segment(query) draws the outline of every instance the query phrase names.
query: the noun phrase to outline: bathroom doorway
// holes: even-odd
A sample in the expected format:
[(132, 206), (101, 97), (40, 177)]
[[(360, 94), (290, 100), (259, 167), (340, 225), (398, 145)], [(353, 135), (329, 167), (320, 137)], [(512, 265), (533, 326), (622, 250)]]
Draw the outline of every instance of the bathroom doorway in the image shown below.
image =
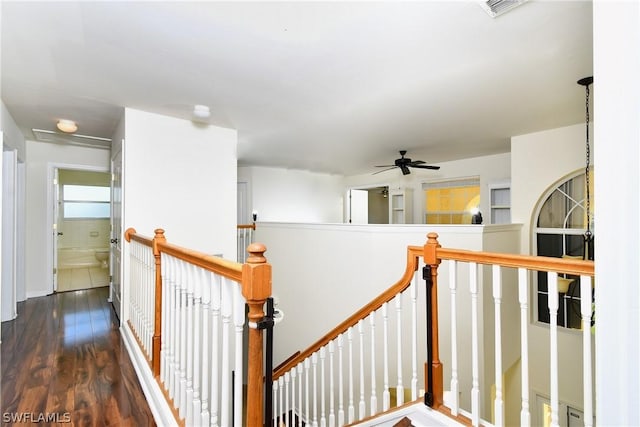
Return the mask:
[(106, 172), (56, 168), (54, 182), (54, 277), (54, 291), (60, 292), (108, 286), (110, 282), (109, 257), (110, 238), (111, 174)]

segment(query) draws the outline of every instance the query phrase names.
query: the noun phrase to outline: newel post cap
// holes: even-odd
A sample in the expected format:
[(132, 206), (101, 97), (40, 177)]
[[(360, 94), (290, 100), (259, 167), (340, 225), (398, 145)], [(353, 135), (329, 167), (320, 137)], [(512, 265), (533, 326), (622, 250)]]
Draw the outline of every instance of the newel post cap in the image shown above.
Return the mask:
[(438, 241), (438, 234), (434, 232), (427, 233), (427, 241), (424, 247), (424, 260), (425, 264), (430, 265), (436, 265), (440, 263), (440, 261), (437, 256), (437, 249), (441, 247)]

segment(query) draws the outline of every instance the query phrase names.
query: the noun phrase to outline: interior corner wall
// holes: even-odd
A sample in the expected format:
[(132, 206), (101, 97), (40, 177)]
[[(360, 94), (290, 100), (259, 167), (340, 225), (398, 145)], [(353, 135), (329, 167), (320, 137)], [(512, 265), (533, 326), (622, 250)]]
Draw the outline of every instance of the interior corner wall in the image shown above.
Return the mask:
[[(512, 137), (511, 142), (511, 208), (512, 222), (523, 224), (521, 240), (521, 253), (526, 254), (532, 253), (531, 240), (531, 225), (535, 208), (541, 196), (556, 182), (577, 170), (585, 167), (585, 124), (575, 125)], [(591, 141), (593, 148), (595, 142)], [(592, 158), (592, 164), (596, 165)]]
[(239, 177), (250, 183), (252, 197), (250, 208), (258, 213), (258, 221), (278, 222), (343, 223), (343, 177), (339, 175), (324, 174), (300, 170), (264, 167), (243, 167), (238, 170)]
[(2, 101), (0, 107), (0, 129), (2, 129), (3, 134), (3, 141), (4, 145), (7, 145), (12, 148), (17, 150), (17, 156), (19, 161), (24, 161), (26, 150), (26, 143), (24, 137), (18, 127), (5, 105)]
[(152, 237), (155, 228), (164, 228), (168, 242), (210, 254), (221, 254), (228, 259), (235, 260), (237, 254), (236, 247), (237, 131), (218, 127), (196, 124), (190, 121), (125, 108), (124, 124), (125, 140), (123, 151), (124, 167), (123, 175), (124, 199), (123, 231), (132, 226), (141, 234)]
[(47, 237), (51, 234), (52, 230), (47, 230), (47, 214), (52, 207), (47, 206), (49, 178), (48, 173), (49, 164), (54, 163), (70, 165), (81, 165), (109, 169), (109, 150), (70, 146), (64, 146), (55, 144), (26, 141), (26, 198), (25, 202), (26, 210), (26, 237), (25, 260), (26, 292), (28, 298), (38, 296), (47, 295), (53, 291), (52, 274), (46, 267), (50, 249)]

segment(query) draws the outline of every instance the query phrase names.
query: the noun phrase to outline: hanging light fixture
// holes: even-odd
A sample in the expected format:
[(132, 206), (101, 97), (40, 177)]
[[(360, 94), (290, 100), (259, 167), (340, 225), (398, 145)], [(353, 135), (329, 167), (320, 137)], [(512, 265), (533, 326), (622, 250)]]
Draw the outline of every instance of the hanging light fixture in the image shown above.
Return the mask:
[(578, 84), (585, 87), (585, 96), (586, 100), (585, 104), (586, 142), (586, 164), (585, 168), (586, 196), (585, 200), (586, 206), (586, 230), (584, 236), (584, 260), (593, 260), (594, 258), (593, 244), (594, 238), (591, 227), (590, 196), (590, 160), (591, 155), (589, 135), (589, 130), (590, 116), (589, 112), (590, 90), (590, 86), (593, 82), (593, 76), (583, 78), (577, 81)]

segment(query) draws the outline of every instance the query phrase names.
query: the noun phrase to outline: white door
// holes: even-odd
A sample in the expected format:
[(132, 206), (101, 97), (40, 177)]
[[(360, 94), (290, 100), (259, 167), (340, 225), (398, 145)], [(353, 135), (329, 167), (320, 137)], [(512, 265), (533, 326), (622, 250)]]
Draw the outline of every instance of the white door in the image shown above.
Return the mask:
[(111, 184), (111, 218), (110, 273), (111, 279), (110, 288), (110, 298), (119, 319), (121, 319), (121, 314), (122, 294), (120, 273), (121, 271), (122, 233), (122, 149), (112, 155), (111, 166), (112, 181)]
[(368, 224), (368, 190), (362, 190), (352, 189), (348, 191), (347, 200), (348, 205), (347, 220), (348, 223), (357, 224)]
[(53, 246), (52, 248), (53, 252), (52, 256), (53, 260), (53, 292), (57, 291), (58, 285), (58, 258), (59, 238), (63, 235), (60, 218), (61, 214), (60, 204), (62, 199), (60, 193), (59, 176), (59, 172), (58, 168), (54, 168), (54, 175), (52, 183), (53, 189), (52, 188), (53, 202)]

